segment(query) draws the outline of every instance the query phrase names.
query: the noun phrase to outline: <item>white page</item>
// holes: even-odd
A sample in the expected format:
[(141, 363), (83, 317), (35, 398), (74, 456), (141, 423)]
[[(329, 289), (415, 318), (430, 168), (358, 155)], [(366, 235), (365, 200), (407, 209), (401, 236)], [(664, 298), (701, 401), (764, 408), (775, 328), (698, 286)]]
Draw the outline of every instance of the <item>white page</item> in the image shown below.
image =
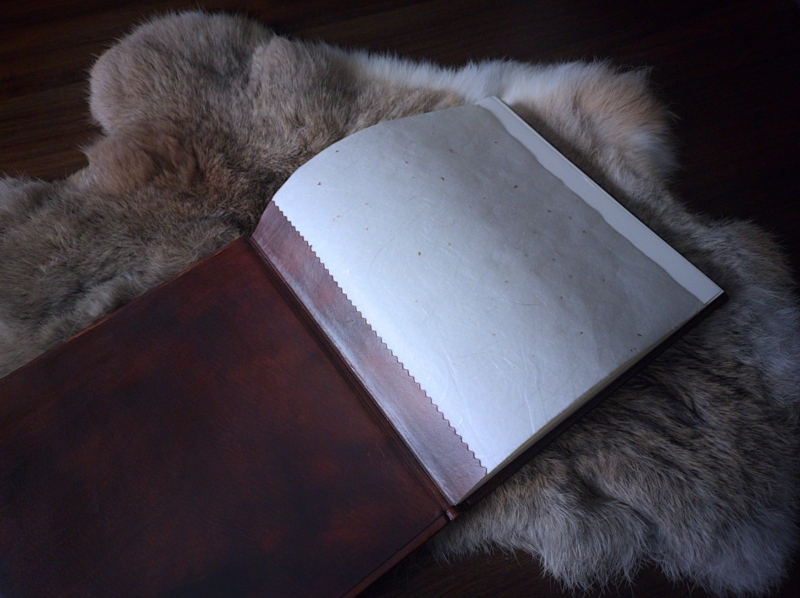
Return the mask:
[[(601, 214), (543, 166), (491, 111), (479, 106), (467, 106), (379, 124), (336, 143), (299, 169), (272, 200), (310, 245), (347, 296), (430, 397), (491, 474), (620, 371), (702, 309), (704, 303), (611, 227)], [(672, 268), (693, 268), (675, 253)]]

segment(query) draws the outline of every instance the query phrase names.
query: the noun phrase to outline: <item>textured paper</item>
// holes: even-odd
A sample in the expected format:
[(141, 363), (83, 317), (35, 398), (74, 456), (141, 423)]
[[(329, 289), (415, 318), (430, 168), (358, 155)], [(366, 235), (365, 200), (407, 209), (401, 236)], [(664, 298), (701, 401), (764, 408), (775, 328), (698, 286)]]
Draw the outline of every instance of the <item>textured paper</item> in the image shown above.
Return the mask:
[[(638, 357), (697, 313), (718, 289), (595, 185), (592, 202), (612, 202), (611, 212), (595, 209), (573, 190), (583, 175), (573, 167), (555, 176), (526, 145), (527, 126), (503, 115), (507, 108), (494, 99), (491, 108), (468, 106), (382, 123), (340, 141), (300, 168), (273, 199), (315, 252), (347, 296), (439, 408), (491, 474), (631, 364)], [(639, 248), (613, 228), (634, 230)], [(650, 258), (665, 260), (672, 275)], [(544, 143), (546, 155), (560, 155)]]

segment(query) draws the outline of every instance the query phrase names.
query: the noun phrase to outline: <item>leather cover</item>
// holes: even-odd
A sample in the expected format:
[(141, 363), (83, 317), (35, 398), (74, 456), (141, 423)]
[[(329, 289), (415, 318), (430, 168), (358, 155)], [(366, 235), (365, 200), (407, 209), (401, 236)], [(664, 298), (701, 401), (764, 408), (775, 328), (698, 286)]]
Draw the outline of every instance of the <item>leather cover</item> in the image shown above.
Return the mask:
[(359, 381), (252, 243), (241, 239), (0, 381), (0, 576), (6, 596), (338, 596), (354, 594), (446, 524), (450, 505), (372, 401)]

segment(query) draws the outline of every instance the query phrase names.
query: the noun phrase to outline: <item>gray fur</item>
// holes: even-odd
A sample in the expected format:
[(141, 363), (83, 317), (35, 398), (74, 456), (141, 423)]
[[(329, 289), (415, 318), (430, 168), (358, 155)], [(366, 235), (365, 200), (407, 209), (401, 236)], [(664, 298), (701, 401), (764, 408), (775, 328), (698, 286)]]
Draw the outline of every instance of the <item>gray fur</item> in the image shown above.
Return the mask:
[(727, 304), (561, 437), (484, 502), (435, 539), (435, 550), (445, 559), (493, 547), (527, 550), (540, 558), (546, 570), (567, 585), (581, 587), (631, 576), (645, 559), (658, 563), (670, 577), (687, 580), (717, 592), (762, 592), (777, 585), (796, 544), (798, 393), (800, 378), (800, 331), (791, 278), (775, 243), (748, 223), (710, 221), (689, 213), (667, 190), (663, 174), (670, 163), (664, 115), (648, 94), (642, 73), (621, 74), (602, 64), (533, 67), (509, 63), (474, 64), (456, 71), (289, 41), (243, 19), (191, 13), (153, 21), (139, 28), (100, 57), (91, 74), (91, 111), (105, 133), (87, 152), (90, 166), (65, 180), (51, 183), (13, 178), (0, 178), (0, 374), (8, 372), (238, 236), (251, 232), (272, 194), (299, 165), (336, 140), (379, 121), (456, 105), (493, 93), (502, 97), (609, 187), (635, 213), (719, 283), (731, 297)]

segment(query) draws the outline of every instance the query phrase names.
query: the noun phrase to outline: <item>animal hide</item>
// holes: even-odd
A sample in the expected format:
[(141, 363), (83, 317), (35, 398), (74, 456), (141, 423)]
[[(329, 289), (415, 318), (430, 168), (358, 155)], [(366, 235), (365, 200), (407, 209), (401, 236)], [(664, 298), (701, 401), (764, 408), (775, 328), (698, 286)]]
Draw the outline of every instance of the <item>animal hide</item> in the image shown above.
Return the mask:
[(455, 70), (284, 39), (245, 19), (190, 13), (155, 20), (136, 29), (99, 58), (91, 73), (91, 111), (104, 135), (86, 151), (90, 165), (64, 180), (52, 182), (15, 178), (0, 178), (0, 373), (6, 373), (235, 238), (252, 232), (270, 197), (297, 167), (336, 140), (377, 122), (499, 96), (599, 180), (633, 212), (728, 291), (730, 301), (556, 441), (480, 505), (435, 539), (435, 552), (444, 559), (494, 547), (525, 550), (537, 555), (548, 572), (569, 586), (582, 587), (632, 575), (644, 559), (659, 564), (668, 575), (720, 592), (762, 592), (777, 584), (796, 542), (795, 514), (798, 467), (798, 409), (800, 374), (798, 313), (784, 259), (767, 236), (749, 223), (712, 221), (690, 213), (669, 193), (664, 179), (671, 164), (664, 113), (652, 99), (640, 72), (618, 72), (603, 63), (530, 66), (512, 62), (475, 63)]

